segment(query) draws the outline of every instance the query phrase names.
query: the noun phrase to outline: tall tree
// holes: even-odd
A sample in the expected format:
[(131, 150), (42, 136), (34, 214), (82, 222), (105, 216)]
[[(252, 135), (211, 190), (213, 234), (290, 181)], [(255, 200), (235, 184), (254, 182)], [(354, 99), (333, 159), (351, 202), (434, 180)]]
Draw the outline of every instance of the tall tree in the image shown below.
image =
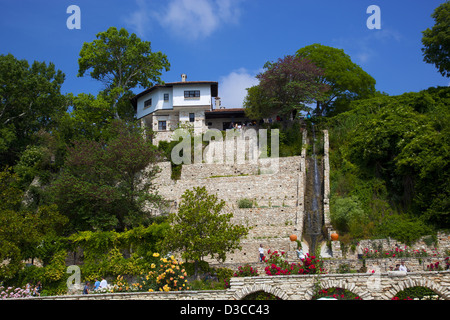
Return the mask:
[(60, 211), (70, 219), (71, 231), (88, 230), (121, 230), (150, 222), (151, 216), (146, 207), (150, 205), (158, 205), (163, 202), (153, 189), (152, 181), (158, 170), (156, 164), (159, 160), (159, 154), (152, 144), (144, 139), (140, 131), (126, 125), (120, 120), (116, 120), (111, 123), (109, 130), (103, 134), (104, 140), (83, 140), (75, 142), (73, 146), (68, 148), (66, 160), (60, 176), (52, 185), (50, 191)]
[(105, 84), (105, 92), (111, 100), (111, 105), (116, 119), (122, 118), (119, 114), (118, 107), (120, 100), (130, 92), (130, 90), (138, 86), (145, 87), (149, 87), (156, 83), (161, 83), (161, 75), (162, 70), (168, 71), (170, 66), (166, 55), (160, 52), (151, 52), (151, 43), (148, 41), (143, 41), (132, 32), (131, 36), (125, 28), (118, 30), (114, 27), (110, 27), (107, 31), (96, 34), (97, 39), (89, 43), (84, 43), (80, 52), (78, 77), (81, 77), (90, 70), (90, 76), (95, 79), (101, 81)]
[(319, 44), (313, 44), (297, 50), (297, 56), (309, 59), (317, 66), (324, 70), (319, 81), (324, 84), (328, 85), (329, 90), (323, 100), (316, 100), (316, 114), (321, 115), (325, 112), (332, 110), (335, 105), (347, 101), (369, 97), (375, 94), (375, 85), (376, 81), (359, 66), (351, 61), (351, 59), (343, 50)]
[(67, 97), (69, 112), (64, 113), (58, 122), (58, 133), (64, 141), (87, 139), (99, 141), (109, 125), (114, 119), (114, 114), (108, 101), (103, 94), (100, 94), (96, 97), (91, 94), (80, 93), (76, 96), (70, 93)]
[(261, 118), (276, 115), (282, 116), (284, 120), (288, 120), (291, 114), (296, 111), (305, 110), (306, 105), (314, 101), (319, 101), (323, 98), (323, 93), (328, 89), (326, 84), (319, 83), (318, 81), (323, 74), (322, 70), (315, 65), (308, 59), (288, 55), (274, 63), (269, 62), (264, 65), (266, 70), (255, 77), (261, 81), (258, 86), (250, 88), (244, 104), (246, 106), (248, 114)]
[(225, 201), (219, 200), (217, 196), (208, 194), (205, 187), (197, 187), (192, 190), (186, 190), (182, 196), (182, 201), (179, 207), (178, 212), (170, 215), (169, 220), (172, 226), (165, 238), (164, 242), (164, 246), (167, 250), (180, 251), (183, 258), (195, 262), (195, 273), (197, 276), (198, 266), (198, 262), (202, 261), (204, 257), (208, 256), (224, 261), (227, 253), (236, 249), (240, 249), (240, 239), (248, 234), (248, 228), (242, 225), (234, 225), (230, 223), (233, 213), (221, 213), (225, 206)]
[(435, 24), (431, 29), (427, 28), (423, 33), (422, 42), (423, 46), (422, 50), (425, 62), (428, 63), (434, 64), (442, 76), (450, 77), (450, 2), (447, 1), (436, 8), (431, 16), (435, 20)]
[(0, 172), (0, 260), (9, 262), (0, 264), (0, 281), (6, 280), (11, 277), (23, 267), (23, 260), (37, 257), (39, 251), (38, 246), (46, 237), (61, 235), (62, 227), (68, 220), (59, 213), (55, 205), (47, 206), (41, 206), (34, 210), (26, 209), (22, 204), (24, 193), (19, 187), (19, 183), (16, 175), (12, 173), (10, 168)]
[(14, 165), (21, 153), (31, 141), (33, 134), (41, 129), (50, 130), (54, 127), (56, 117), (65, 111), (65, 100), (60, 91), (65, 76), (61, 71), (56, 69), (54, 63), (35, 62), (30, 66), (26, 60), (18, 60), (12, 54), (0, 55), (0, 163), (4, 165)]

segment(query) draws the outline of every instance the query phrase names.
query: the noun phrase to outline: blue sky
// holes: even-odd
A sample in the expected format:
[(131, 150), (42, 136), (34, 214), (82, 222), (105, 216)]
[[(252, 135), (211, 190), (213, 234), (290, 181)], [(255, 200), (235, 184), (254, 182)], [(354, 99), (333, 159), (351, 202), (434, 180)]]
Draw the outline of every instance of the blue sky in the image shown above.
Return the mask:
[[(186, 73), (189, 80), (219, 81), (219, 94), (225, 107), (240, 107), (247, 88), (257, 83), (255, 76), (262, 68), (265, 63), (296, 52), (300, 48), (314, 43), (318, 43), (342, 49), (358, 64), (376, 80), (376, 89), (393, 95), (422, 90), (432, 86), (448, 86), (450, 80), (440, 75), (434, 66), (423, 62), (421, 38), (423, 30), (433, 26), (432, 11), (445, 0), (324, 0), (320, 1), (294, 0), (270, 1), (266, 0), (71, 0), (0, 0), (0, 54), (11, 53), (20, 59), (52, 62), (67, 75), (62, 92), (97, 94), (103, 85), (87, 76), (81, 78), (77, 77), (79, 52), (84, 42), (91, 42), (99, 32), (106, 31), (110, 26), (123, 27), (152, 43), (152, 50), (166, 53), (171, 64), (171, 70), (163, 74), (163, 81), (168, 82), (179, 81), (181, 73)], [(368, 29), (365, 22), (372, 15), (365, 12), (370, 4), (379, 6), (381, 14), (381, 29)], [(77, 5), (81, 10), (81, 29), (67, 29), (66, 22), (71, 15), (65, 12), (70, 5)], [(135, 88), (134, 92), (139, 93), (144, 88)]]

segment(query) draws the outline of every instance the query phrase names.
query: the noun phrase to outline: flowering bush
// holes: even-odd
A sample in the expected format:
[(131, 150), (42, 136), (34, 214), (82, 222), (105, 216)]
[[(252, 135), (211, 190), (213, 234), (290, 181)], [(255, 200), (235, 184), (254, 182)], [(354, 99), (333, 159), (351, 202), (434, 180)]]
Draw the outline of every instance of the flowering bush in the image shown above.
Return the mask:
[(430, 271), (441, 271), (443, 270), (442, 266), (440, 266), (439, 260), (438, 262), (429, 264), (428, 266), (427, 264), (427, 269), (425, 270)]
[(138, 283), (133, 283), (130, 285), (127, 280), (126, 281), (122, 275), (118, 275), (116, 279), (114, 284), (112, 286), (108, 286), (106, 290), (108, 292), (134, 292), (139, 291), (139, 287)]
[(410, 287), (403, 290), (397, 293), (395, 297), (392, 298), (392, 300), (441, 300), (441, 297), (431, 289), (424, 287), (417, 286), (415, 287)]
[(396, 296), (391, 299), (392, 300), (414, 300), (412, 298), (408, 296), (408, 297), (401, 299), (398, 297)]
[[(188, 290), (187, 281), (187, 274), (181, 263), (180, 263), (172, 256), (169, 258), (161, 258), (150, 265), (151, 269), (148, 273), (141, 275), (139, 282), (137, 285), (139, 291), (146, 291), (150, 292), (155, 291), (175, 291)], [(152, 255), (157, 258), (160, 256), (157, 252)]]
[(421, 257), (438, 256), (439, 254), (436, 248), (429, 252), (425, 249), (417, 250), (410, 250), (406, 245), (403, 247), (396, 247), (392, 249), (386, 251), (386, 250), (382, 251), (374, 250), (366, 248), (363, 249), (363, 257), (371, 259), (376, 258), (392, 258), (415, 257)]
[(325, 289), (321, 290), (314, 295), (312, 299), (315, 300), (326, 297), (329, 298), (334, 298), (338, 300), (362, 300), (360, 297), (348, 290), (340, 288), (327, 288), (329, 289)]
[(307, 253), (304, 260), (300, 263), (290, 263), (285, 260), (285, 252), (280, 252), (276, 251), (272, 252), (269, 249), (268, 253), (271, 256), (267, 257), (263, 257), (263, 261), (267, 264), (265, 271), (267, 275), (277, 275), (300, 274), (313, 274), (322, 273), (326, 271), (322, 268), (322, 264), (320, 260), (314, 256)]
[(254, 276), (258, 276), (258, 270), (255, 268), (254, 268), (248, 264), (247, 263), (244, 267), (240, 266), (239, 268), (238, 266), (238, 272), (234, 273), (233, 277), (243, 277)]
[(5, 299), (23, 298), (27, 298), (32, 296), (30, 290), (26, 290), (25, 288), (15, 287), (8, 287), (6, 288), (2, 286), (0, 286), (0, 299), (4, 300)]

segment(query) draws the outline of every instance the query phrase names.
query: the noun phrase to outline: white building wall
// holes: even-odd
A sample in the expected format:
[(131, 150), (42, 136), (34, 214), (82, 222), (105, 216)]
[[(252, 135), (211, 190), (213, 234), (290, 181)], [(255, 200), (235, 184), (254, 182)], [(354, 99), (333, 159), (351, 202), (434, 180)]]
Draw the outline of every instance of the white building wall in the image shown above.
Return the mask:
[[(178, 85), (173, 87), (173, 106), (177, 107), (178, 106), (211, 106), (211, 84), (188, 84), (186, 85)], [(187, 90), (200, 90), (200, 98), (185, 98), (183, 92)]]
[[(173, 97), (172, 88), (164, 88), (162, 89), (157, 89), (139, 98), (137, 104), (137, 115), (136, 115), (138, 119), (143, 117), (157, 110), (166, 110), (164, 109), (171, 110), (173, 107)], [(148, 99), (152, 99), (152, 104), (149, 108), (144, 108), (144, 104)], [(164, 102), (164, 96), (165, 92), (169, 94), (169, 100)]]

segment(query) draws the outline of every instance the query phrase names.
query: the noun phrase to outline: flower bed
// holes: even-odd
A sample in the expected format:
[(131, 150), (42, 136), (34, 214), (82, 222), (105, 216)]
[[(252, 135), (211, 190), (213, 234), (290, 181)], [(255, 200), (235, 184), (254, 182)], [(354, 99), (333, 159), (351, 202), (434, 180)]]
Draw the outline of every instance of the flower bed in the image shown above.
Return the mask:
[(147, 292), (162, 291), (168, 292), (169, 291), (175, 291), (188, 290), (187, 281), (187, 274), (182, 263), (178, 262), (172, 255), (170, 258), (160, 258), (159, 253), (154, 253), (153, 256), (156, 260), (150, 266), (150, 270), (141, 275), (138, 281), (130, 284), (121, 275), (117, 276), (114, 284), (110, 285), (106, 288), (97, 290), (93, 293), (99, 293), (132, 292), (136, 292), (143, 291)]
[(363, 249), (363, 258), (371, 259), (384, 258), (395, 258), (418, 257), (416, 258), (425, 257), (435, 257), (440, 255), (436, 248), (431, 250), (431, 252), (424, 249), (418, 250), (412, 250), (406, 246), (402, 247), (396, 247), (389, 250), (377, 250), (366, 248)]
[(4, 300), (6, 299), (25, 298), (32, 297), (30, 290), (26, 290), (25, 288), (15, 287), (6, 287), (0, 286), (0, 299)]
[(271, 252), (270, 250), (268, 251), (269, 257), (263, 257), (263, 261), (266, 263), (265, 272), (268, 276), (275, 275), (304, 274), (312, 274), (325, 273), (325, 269), (322, 268), (322, 263), (316, 256), (312, 255), (306, 254), (305, 259), (298, 263), (289, 263), (286, 259), (286, 253), (277, 251)]
[(329, 288), (327, 289), (320, 290), (313, 296), (312, 300), (317, 300), (321, 298), (333, 298), (337, 300), (362, 300), (360, 297), (353, 293), (345, 289), (339, 288)]

